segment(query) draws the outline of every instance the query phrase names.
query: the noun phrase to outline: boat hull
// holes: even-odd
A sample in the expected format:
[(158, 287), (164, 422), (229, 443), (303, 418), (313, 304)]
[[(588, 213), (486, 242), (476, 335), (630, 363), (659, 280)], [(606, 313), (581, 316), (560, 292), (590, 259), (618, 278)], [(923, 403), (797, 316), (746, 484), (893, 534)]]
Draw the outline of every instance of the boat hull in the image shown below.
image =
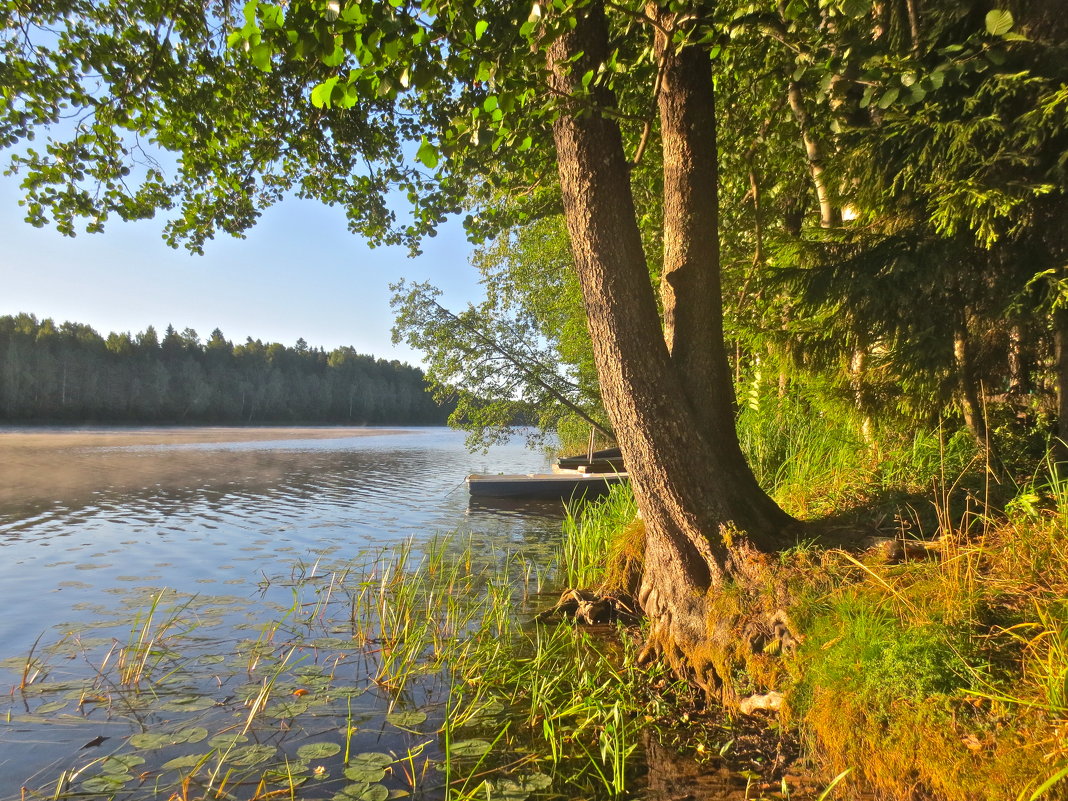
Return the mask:
[(529, 498), (568, 499), (606, 493), (612, 485), (626, 482), (629, 478), (626, 473), (569, 474), (560, 473), (503, 475), (474, 474), (467, 477), (471, 497), (496, 498)]

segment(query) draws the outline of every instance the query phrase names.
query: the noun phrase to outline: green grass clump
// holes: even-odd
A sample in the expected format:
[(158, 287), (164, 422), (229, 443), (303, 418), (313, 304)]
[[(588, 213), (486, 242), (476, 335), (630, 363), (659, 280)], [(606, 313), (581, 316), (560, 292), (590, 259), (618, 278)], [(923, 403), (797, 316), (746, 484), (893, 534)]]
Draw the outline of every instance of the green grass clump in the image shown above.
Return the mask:
[(980, 533), (944, 535), (925, 560), (895, 564), (829, 550), (824, 557), (830, 569), (821, 574), (794, 573), (792, 580), (807, 585), (792, 613), (806, 637), (791, 667), (793, 683), (788, 693), (788, 716), (803, 732), (810, 755), (824, 766), (828, 776), (851, 768), (850, 780), (892, 799), (933, 798), (954, 801), (995, 801), (1068, 797), (1068, 707), (1068, 613), (1068, 534), (1058, 520), (1062, 510), (1051, 508), (1022, 524), (990, 519)]
[(608, 592), (622, 591), (633, 592), (632, 584), (636, 581), (644, 547), (643, 527), (640, 520), (636, 520), (637, 506), (629, 486), (615, 485), (601, 498), (568, 504), (563, 525), (563, 537), (561, 545), (561, 582), (568, 587), (585, 588), (597, 586)]

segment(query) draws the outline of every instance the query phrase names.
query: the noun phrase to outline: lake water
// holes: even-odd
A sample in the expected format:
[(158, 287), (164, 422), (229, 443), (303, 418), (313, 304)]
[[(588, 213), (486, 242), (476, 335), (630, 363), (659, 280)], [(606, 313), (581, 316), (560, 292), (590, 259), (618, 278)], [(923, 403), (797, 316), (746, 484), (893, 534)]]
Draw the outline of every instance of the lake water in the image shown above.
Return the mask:
[(130, 585), (176, 588), (206, 594), (252, 594), (264, 577), (289, 572), (297, 560), (308, 563), (397, 542), (457, 530), (476, 532), (490, 547), (510, 541), (539, 541), (559, 535), (559, 504), (470, 508), (464, 477), (473, 472), (531, 472), (546, 468), (549, 456), (526, 449), (521, 442), (492, 449), (487, 455), (468, 453), (462, 434), (445, 428), (340, 430), (320, 429), (238, 429), (53, 432), (0, 430), (0, 596), (6, 612), (0, 619), (0, 639), (7, 656), (27, 651), (37, 637), (59, 625), (93, 619), (96, 606), (113, 604)]
[[(463, 478), (470, 473), (543, 472), (550, 459), (515, 442), (478, 455), (465, 450), (462, 434), (446, 429), (236, 429), (0, 429), (0, 773), (0, 801), (69, 798), (133, 801), (172, 796), (186, 776), (189, 799), (228, 786), (220, 798), (383, 801), (408, 795), (440, 801), (451, 778), (442, 767), (443, 735), (454, 694), (448, 667), (432, 666), (413, 676), (389, 674), (392, 654), (405, 640), (387, 638), (383, 621), (402, 605), (404, 586), (387, 584), (398, 571), (389, 565), (409, 542), (413, 562), (442, 546), (462, 555), (471, 578), (457, 592), (473, 598), (493, 591), (471, 567), (483, 563), (523, 570), (490, 607), (521, 611), (521, 619), (552, 603), (539, 574), (559, 542), (563, 505), (553, 502), (472, 507)], [(756, 797), (738, 768), (677, 758), (650, 741), (637, 750), (628, 769), (644, 799), (677, 799), (680, 783), (710, 801)], [(549, 779), (538, 756), (509, 749), (504, 768), (522, 781), (498, 780), (494, 796), (520, 801)], [(451, 602), (437, 596), (415, 602), (423, 619), (448, 629)], [(553, 797), (606, 797), (577, 785), (563, 768), (553, 773)], [(487, 768), (476, 750), (466, 763), (478, 782)], [(432, 647), (421, 652), (424, 667), (433, 663)], [(473, 731), (492, 740), (492, 728)]]
[[(149, 619), (161, 591), (171, 591), (161, 602), (195, 615), (203, 640), (187, 644), (187, 659), (209, 664), (239, 635), (255, 641), (264, 620), (284, 618), (299, 585), (341, 569), (352, 559), (373, 563), (376, 554), (409, 539), (418, 547), (446, 532), (468, 532), (488, 559), (518, 548), (545, 553), (559, 537), (560, 503), (471, 508), (464, 478), (469, 473), (543, 471), (549, 455), (528, 450), (521, 442), (493, 448), (488, 454), (469, 454), (460, 433), (443, 428), (385, 429), (0, 430), (0, 596), (5, 612), (0, 618), (0, 682), (11, 703), (0, 720), (0, 799), (18, 798), (25, 786), (45, 792), (67, 768), (87, 762), (86, 744), (106, 740), (117, 746), (133, 733), (172, 723), (158, 708), (144, 721), (136, 709), (117, 714), (112, 692), (106, 705), (95, 700), (117, 646), (131, 642), (131, 629)], [(404, 749), (380, 726), (375, 742)], [(204, 712), (200, 703), (170, 712)], [(213, 703), (220, 706), (233, 694), (219, 692)], [(207, 692), (192, 679), (194, 696)], [(377, 705), (368, 698), (364, 711)]]

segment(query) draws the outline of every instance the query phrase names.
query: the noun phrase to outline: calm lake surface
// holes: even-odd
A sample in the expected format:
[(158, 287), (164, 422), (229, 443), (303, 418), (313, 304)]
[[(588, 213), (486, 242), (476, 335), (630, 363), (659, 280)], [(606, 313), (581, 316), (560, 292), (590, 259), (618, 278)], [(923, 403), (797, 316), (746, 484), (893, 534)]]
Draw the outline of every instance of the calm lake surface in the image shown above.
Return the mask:
[(521, 442), (495, 448), (485, 455), (468, 453), (461, 433), (444, 428), (340, 430), (320, 429), (231, 429), (117, 431), (101, 429), (79, 432), (0, 429), (0, 598), (6, 613), (0, 617), (0, 638), (6, 657), (26, 652), (38, 636), (58, 626), (95, 619), (97, 605), (113, 605), (129, 587), (159, 586), (206, 594), (250, 594), (267, 577), (290, 572), (296, 562), (309, 564), (413, 538), (421, 540), (450, 531), (476, 532), (491, 549), (512, 542), (540, 543), (559, 535), (559, 504), (470, 509), (464, 478), (470, 473), (528, 472), (546, 469), (549, 456), (526, 449)]
[[(238, 633), (254, 641), (263, 619), (283, 619), (301, 581), (322, 577), (346, 562), (412, 539), (415, 548), (453, 530), (470, 533), (488, 560), (517, 548), (546, 553), (559, 536), (561, 505), (554, 503), (508, 508), (470, 508), (464, 478), (469, 473), (528, 472), (546, 469), (549, 455), (528, 450), (519, 442), (476, 455), (466, 451), (461, 433), (442, 428), (405, 429), (206, 429), (84, 430), (0, 429), (0, 652), (0, 682), (9, 701), (0, 718), (0, 799), (17, 798), (23, 786), (49, 788), (69, 765), (85, 762), (85, 745), (103, 739), (119, 746), (134, 732), (172, 725), (157, 709), (148, 721), (132, 709), (117, 715), (113, 702), (96, 708), (85, 702), (86, 692), (97, 693), (110, 648), (131, 641), (131, 625), (145, 620), (161, 590), (174, 591), (174, 604), (189, 598), (204, 636), (187, 657), (208, 666)], [(381, 725), (375, 740), (379, 748), (404, 746)], [(172, 709), (176, 721), (204, 708), (199, 702)], [(232, 693), (218, 692), (206, 704), (229, 704)], [(30, 694), (8, 689), (25, 680), (29, 662)], [(190, 687), (200, 701), (212, 688)]]

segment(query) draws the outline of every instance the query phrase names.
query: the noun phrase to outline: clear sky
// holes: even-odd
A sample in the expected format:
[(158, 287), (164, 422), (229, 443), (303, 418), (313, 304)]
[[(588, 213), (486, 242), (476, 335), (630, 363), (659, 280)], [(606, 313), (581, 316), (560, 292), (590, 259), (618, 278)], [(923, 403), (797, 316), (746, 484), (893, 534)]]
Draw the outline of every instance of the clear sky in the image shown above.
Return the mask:
[(445, 302), (457, 309), (480, 294), (476, 271), (468, 263), (471, 246), (465, 241), (459, 221), (450, 221), (437, 237), (426, 241), (423, 255), (411, 260), (405, 248), (368, 248), (358, 236), (348, 233), (343, 211), (313, 201), (287, 200), (267, 211), (243, 241), (223, 235), (206, 244), (204, 257), (169, 248), (161, 238), (162, 221), (112, 222), (104, 233), (67, 238), (50, 229), (36, 229), (24, 222), (17, 184), (14, 178), (0, 176), (0, 315), (24, 312), (91, 325), (104, 336), (113, 331), (139, 332), (151, 324), (161, 333), (169, 323), (181, 330), (191, 326), (204, 339), (216, 327), (237, 344), (249, 337), (291, 345), (301, 336), (312, 346), (329, 350), (345, 344), (379, 357), (419, 363), (420, 354), (390, 343), (391, 316), (388, 284), (401, 278), (430, 282), (445, 291)]

